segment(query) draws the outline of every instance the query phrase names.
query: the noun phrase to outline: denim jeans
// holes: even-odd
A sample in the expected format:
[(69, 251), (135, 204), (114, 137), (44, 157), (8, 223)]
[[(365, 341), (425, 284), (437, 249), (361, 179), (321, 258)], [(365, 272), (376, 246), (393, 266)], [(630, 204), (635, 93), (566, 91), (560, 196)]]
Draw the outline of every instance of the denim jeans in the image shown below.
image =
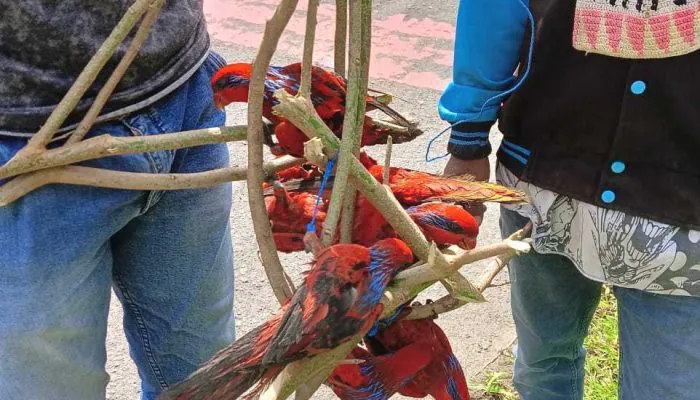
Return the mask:
[[(601, 293), (601, 284), (585, 278), (568, 259), (562, 256), (531, 253), (513, 259), (509, 265), (512, 310), (518, 338), (514, 371), (514, 384), (522, 400), (581, 400), (583, 395), (585, 350), (582, 345)], [(643, 291), (615, 287), (614, 292), (618, 302), (620, 350), (620, 380), (619, 391), (621, 400), (695, 400), (700, 398), (700, 298), (651, 294)], [(515, 212), (501, 208), (501, 230), (505, 238), (528, 221)]]
[[(105, 340), (111, 287), (124, 307), (124, 327), (132, 358), (137, 365), (142, 384), (141, 399), (154, 399), (160, 391), (184, 378), (200, 364), (234, 339), (233, 302), (233, 260), (229, 221), (231, 202), (231, 185), (221, 185), (207, 189), (160, 192), (118, 190), (66, 185), (50, 185), (37, 190), (0, 210), (0, 398), (9, 400), (104, 399), (107, 381)], [(212, 54), (195, 75), (173, 93), (140, 113), (96, 126), (89, 135), (108, 133), (115, 136), (149, 135), (223, 125), (226, 116), (213, 107), (209, 80), (215, 69), (217, 55)], [(114, 170), (145, 173), (188, 173), (228, 166), (228, 146), (221, 144), (171, 151), (110, 157), (83, 163), (88, 166)], [(0, 163), (4, 163), (26, 143), (25, 139), (0, 138)]]

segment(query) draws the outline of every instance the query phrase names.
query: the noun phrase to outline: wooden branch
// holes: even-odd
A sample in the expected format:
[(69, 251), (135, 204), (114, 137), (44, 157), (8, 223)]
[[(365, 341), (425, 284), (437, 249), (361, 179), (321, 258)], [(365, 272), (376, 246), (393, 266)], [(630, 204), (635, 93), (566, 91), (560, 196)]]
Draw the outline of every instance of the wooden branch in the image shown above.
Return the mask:
[(22, 164), (16, 164), (0, 169), (0, 179), (6, 178), (42, 169), (72, 164), (101, 157), (178, 149), (188, 147), (210, 144), (246, 140), (247, 126), (234, 126), (232, 127), (210, 128), (148, 136), (122, 137), (116, 137), (105, 134), (88, 139), (72, 145), (67, 145), (38, 153), (35, 157), (26, 159)]
[(393, 146), (393, 137), (389, 136), (387, 141), (386, 148), (383, 173), (383, 184), (388, 185), (390, 181), (391, 162)]
[(309, 377), (327, 371), (329, 375), (340, 360), (344, 359), (349, 352), (362, 340), (363, 333), (354, 337), (347, 342), (339, 346), (334, 349), (314, 357), (305, 359), (291, 363), (283, 370), (265, 390), (260, 396), (260, 400), (283, 400), (290, 396), (296, 389), (301, 384)]
[(154, 0), (136, 0), (134, 4), (130, 7), (117, 25), (79, 75), (74, 83), (58, 105), (53, 111), (37, 133), (32, 137), (28, 143), (8, 164), (14, 160), (32, 156), (36, 152), (43, 150), (77, 105), (80, 100), (90, 87), (100, 72), (136, 24), (146, 12)]
[(251, 213), (254, 230), (266, 274), (277, 299), (281, 304), (293, 294), (292, 288), (288, 285), (274, 242), (265, 206), (262, 189), (263, 179), (263, 139), (262, 110), (266, 76), (270, 61), (282, 34), (297, 6), (299, 0), (282, 0), (276, 9), (270, 20), (266, 22), (262, 41), (252, 67), (249, 90), (248, 107), (248, 162), (247, 185), (249, 206)]
[(153, 24), (157, 18), (160, 10), (164, 4), (166, 0), (154, 0), (150, 7), (125, 54), (105, 84), (99, 92), (90, 108), (76, 129), (68, 140), (65, 145), (70, 145), (78, 142), (83, 139), (93, 125), (99, 114), (128, 68), (136, 57), (139, 52), (141, 47), (149, 35)]
[(313, 63), (313, 53), (315, 38), (315, 34), (317, 22), (317, 12), (319, 0), (309, 0), (308, 3), (306, 26), (304, 41), (301, 84), (298, 94), (303, 97), (310, 99), (312, 76), (311, 72)]
[[(410, 319), (418, 319), (429, 318), (437, 315), (455, 310), (468, 303), (457, 298), (447, 295), (432, 303), (414, 307), (407, 318)], [(487, 270), (477, 284), (476, 287), (482, 292), (491, 285), (493, 280), (508, 263), (512, 257), (518, 253), (514, 250), (509, 251), (499, 255), (492, 260)], [(530, 233), (532, 224), (528, 223), (523, 229), (516, 232), (507, 239), (511, 240), (524, 240)]]
[[(67, 184), (129, 190), (174, 190), (204, 188), (232, 181), (246, 180), (247, 168), (231, 167), (196, 173), (188, 173), (156, 174), (125, 172), (78, 166), (64, 166), (55, 168), (46, 169), (22, 175), (8, 182), (0, 188), (0, 206), (6, 206), (21, 197), (43, 186), (50, 184)], [(264, 164), (263, 169), (268, 174), (303, 163), (303, 159), (286, 156), (274, 160)]]
[[(352, 338), (344, 344), (334, 349), (315, 357), (298, 361), (288, 365), (282, 373), (276, 377), (272, 384), (266, 389), (261, 398), (267, 400), (284, 400), (306, 379), (310, 376), (316, 376), (323, 373), (330, 374), (340, 360), (344, 359), (349, 352), (359, 343), (366, 332), (362, 332)], [(419, 283), (406, 279), (402, 279), (407, 273), (424, 267), (431, 268), (425, 265), (400, 273), (384, 294), (382, 301), (384, 308), (382, 318), (389, 316), (400, 305), (405, 303), (422, 291), (437, 281), (423, 270), (424, 281)], [(495, 245), (485, 246), (480, 251), (460, 252), (454, 255), (456, 261), (479, 261), (512, 249), (510, 244), (499, 243)], [(455, 265), (450, 266), (458, 270), (461, 265)], [(468, 257), (463, 254), (469, 253)]]
[(357, 190), (351, 182), (347, 182), (346, 189), (346, 194), (342, 205), (340, 225), (340, 243), (352, 243), (352, 234), (354, 226), (355, 210), (357, 195)]
[(346, 56), (347, 34), (348, 5), (347, 0), (336, 0), (336, 22), (335, 29), (334, 52), (334, 68), (336, 73), (344, 77), (346, 76)]
[[(333, 369), (329, 368), (328, 369), (318, 372), (311, 376), (306, 378), (305, 382), (303, 382), (296, 388), (295, 395), (295, 400), (310, 400), (314, 394), (323, 383), (327, 380), (331, 373), (332, 373)], [(343, 361), (336, 363), (335, 366), (345, 363)]]
[(350, 0), (350, 40), (348, 82), (348, 87), (343, 127), (343, 132), (336, 172), (334, 179), (334, 187), (323, 228), (322, 237), (324, 244), (328, 245), (332, 243), (335, 237), (342, 210), (345, 221), (342, 237), (347, 241), (351, 237), (355, 200), (355, 189), (347, 183), (354, 154), (358, 154), (362, 138), (365, 114), (369, 69), (369, 58), (371, 47), (371, 0)]
[[(407, 243), (417, 257), (423, 260), (428, 260), (430, 245), (418, 227), (394, 197), (390, 189), (378, 183), (374, 178), (354, 156), (351, 156), (351, 180), (362, 193), (376, 208), (382, 210), (383, 215), (396, 231), (401, 238)], [(318, 136), (322, 140), (328, 155), (334, 154), (339, 147), (338, 140), (330, 130), (316, 115), (310, 103), (299, 98), (290, 95), (283, 90), (279, 90), (274, 94), (280, 102), (272, 109), (289, 120), (310, 138)], [(464, 279), (461, 284), (459, 296), (469, 298), (475, 301), (485, 301), (480, 292)], [(445, 270), (448, 263), (444, 255), (438, 251), (435, 266), (438, 271)], [(452, 284), (446, 283), (448, 290), (452, 288)], [(334, 181), (334, 189), (338, 182)]]
[[(350, 85), (352, 85), (354, 74), (359, 74), (361, 81), (362, 96), (359, 100), (362, 104), (362, 121), (359, 128), (353, 126), (354, 129), (363, 130), (366, 96), (368, 86), (369, 64), (371, 45), (371, 24), (372, 0), (364, 0), (360, 1), (352, 0), (350, 4), (350, 52), (349, 56), (351, 61), (350, 68)], [(340, 243), (348, 243), (352, 241), (357, 193), (355, 186), (350, 182), (347, 187), (341, 213), (340, 230)], [(352, 152), (355, 157), (359, 157), (362, 137), (362, 131), (352, 139), (353, 148)], [(355, 95), (351, 86), (348, 95)]]

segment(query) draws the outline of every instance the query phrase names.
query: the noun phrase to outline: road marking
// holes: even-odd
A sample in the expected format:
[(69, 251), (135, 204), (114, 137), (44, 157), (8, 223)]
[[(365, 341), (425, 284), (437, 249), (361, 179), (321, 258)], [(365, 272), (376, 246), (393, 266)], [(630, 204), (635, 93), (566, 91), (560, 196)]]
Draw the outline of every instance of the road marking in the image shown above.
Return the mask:
[[(373, 23), (372, 57), (370, 67), (370, 76), (374, 79), (383, 79), (421, 88), (443, 90), (449, 80), (451, 69), (454, 26), (449, 23), (428, 18), (411, 18), (404, 14), (396, 14), (383, 18), (376, 18)], [(255, 49), (260, 43), (264, 24), (274, 11), (279, 0), (204, 0), (204, 8), (211, 38), (227, 43)], [(318, 11), (317, 40), (315, 47), (315, 64), (332, 67), (335, 10), (333, 5), (321, 4)], [(300, 0), (299, 9), (292, 19), (279, 44), (278, 50), (291, 57), (300, 57), (303, 41), (306, 3)]]

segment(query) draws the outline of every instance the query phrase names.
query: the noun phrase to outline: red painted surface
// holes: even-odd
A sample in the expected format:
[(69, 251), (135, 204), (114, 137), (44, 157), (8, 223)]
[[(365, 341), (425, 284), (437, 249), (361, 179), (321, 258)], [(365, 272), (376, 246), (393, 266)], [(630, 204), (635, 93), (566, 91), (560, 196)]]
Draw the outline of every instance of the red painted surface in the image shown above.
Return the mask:
[[(454, 28), (452, 24), (427, 18), (411, 18), (403, 14), (398, 14), (383, 18), (375, 18), (373, 24), (372, 57), (370, 67), (370, 77), (384, 79), (417, 87), (443, 90), (449, 79), (450, 67), (452, 63), (452, 47)], [(218, 40), (245, 47), (257, 48), (261, 39), (264, 23), (273, 13), (279, 0), (204, 0), (204, 7), (211, 36)], [(314, 62), (319, 65), (332, 66), (335, 10), (332, 5), (323, 4), (319, 7)], [(300, 0), (299, 10), (291, 20), (277, 50), (291, 56), (301, 58), (305, 20), (306, 3)]]

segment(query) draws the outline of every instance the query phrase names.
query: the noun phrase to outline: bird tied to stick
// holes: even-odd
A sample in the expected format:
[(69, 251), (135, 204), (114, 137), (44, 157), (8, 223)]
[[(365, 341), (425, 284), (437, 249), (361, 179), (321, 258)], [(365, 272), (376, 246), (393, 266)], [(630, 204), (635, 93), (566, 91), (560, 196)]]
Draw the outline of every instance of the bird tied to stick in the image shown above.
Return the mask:
[[(478, 181), (469, 176), (444, 176), (397, 167), (390, 167), (389, 174), (389, 182), (384, 183), (384, 167), (365, 152), (360, 152), (359, 161), (378, 182), (387, 184), (400, 204), (406, 207), (417, 205), (433, 201), (463, 205), (467, 206), (476, 203), (492, 202), (504, 204), (519, 204), (527, 201), (527, 196), (521, 191), (501, 185), (493, 183)], [(319, 169), (311, 164), (307, 163), (290, 169), (279, 171), (276, 179), (285, 184), (286, 189), (290, 192), (298, 192), (303, 191), (316, 194), (320, 186), (320, 178), (322, 174)], [(328, 184), (331, 188), (333, 184), (333, 175), (328, 179)], [(330, 198), (330, 191), (324, 193), (325, 198)]]
[[(396, 198), (405, 208), (407, 213), (416, 223), (429, 241), (433, 241), (440, 247), (455, 245), (468, 250), (474, 248), (479, 230), (477, 220), (461, 206), (487, 202), (518, 203), (526, 199), (523, 193), (503, 186), (457, 177), (445, 177), (422, 172), (392, 167), (389, 174), (389, 187)], [(325, 190), (318, 199), (322, 180), (320, 169), (312, 164), (304, 164), (279, 172), (272, 185), (265, 185), (265, 200), (275, 242), (278, 250), (284, 252), (303, 251), (303, 238), (308, 224), (316, 211), (315, 227), (320, 231), (326, 216), (332, 190)], [(396, 233), (383, 216), (364, 196), (360, 195), (356, 199), (352, 236), (352, 242), (368, 246), (383, 238), (396, 237)], [(383, 181), (384, 167), (363, 152), (360, 157), (361, 161), (378, 180)], [(326, 182), (328, 189), (333, 187), (333, 177)]]
[(433, 319), (409, 320), (405, 319), (413, 311), (409, 301), (400, 306), (389, 316), (377, 322), (364, 338), (365, 347), (356, 346), (346, 359), (355, 363), (343, 363), (335, 368), (326, 383), (341, 400), (386, 400), (396, 393), (409, 397), (420, 398), (431, 396), (437, 400), (469, 400), (470, 396), (466, 378), (459, 362), (453, 353), (446, 335)]
[[(269, 145), (274, 155), (288, 154), (297, 157), (304, 157), (304, 143), (308, 140), (305, 134), (285, 118), (273, 113), (273, 108), (279, 101), (273, 96), (276, 90), (283, 89), (293, 96), (297, 94), (301, 84), (301, 63), (295, 63), (285, 66), (270, 66), (266, 75), (262, 115), (272, 123), (271, 129), (266, 130), (265, 143)], [(317, 113), (335, 135), (341, 138), (345, 112), (347, 89), (347, 81), (335, 72), (313, 65), (311, 73), (311, 101)], [(371, 116), (365, 116), (363, 125), (362, 146), (387, 143), (388, 137), (392, 137), (394, 143), (403, 143), (414, 139), (423, 132), (399, 113), (375, 97), (366, 96), (366, 111), (379, 110), (393, 119), (397, 126), (392, 127), (387, 124), (378, 124)], [(213, 76), (211, 81), (215, 105), (220, 109), (233, 102), (247, 102), (252, 65), (247, 63), (235, 63), (220, 68)], [(274, 144), (271, 138), (271, 130), (279, 142)]]
[[(303, 191), (289, 192), (281, 182), (277, 181), (265, 192), (265, 201), (275, 243), (279, 252), (293, 252), (305, 250), (303, 239), (308, 225), (313, 219), (314, 211), (316, 211), (315, 227), (318, 232), (323, 226), (329, 205), (329, 198), (318, 198), (318, 194)], [(407, 214), (413, 219), (429, 241), (433, 241), (440, 247), (455, 245), (467, 250), (475, 247), (479, 228), (476, 219), (464, 209), (457, 205), (435, 202), (429, 202), (406, 208)], [(381, 213), (364, 196), (360, 195), (356, 198), (352, 235), (352, 243), (370, 246), (379, 240), (399, 236)], [(336, 232), (336, 242), (339, 236)]]
[(160, 398), (181, 400), (254, 398), (291, 362), (323, 353), (344, 343), (356, 335), (368, 331), (384, 311), (381, 299), (385, 289), (396, 274), (414, 261), (414, 255), (403, 241), (393, 238), (382, 240), (370, 247), (353, 244), (341, 244), (324, 248), (315, 234), (309, 234), (306, 243), (314, 252), (315, 260), (311, 269), (305, 274), (303, 283), (277, 314), (218, 353), (185, 380), (163, 393)]
[(432, 351), (431, 346), (425, 343), (418, 343), (404, 347), (396, 352), (379, 356), (375, 356), (365, 349), (359, 346), (355, 347), (346, 359), (358, 360), (362, 363), (352, 363), (340, 365), (333, 370), (326, 383), (341, 400), (386, 400), (396, 393), (418, 373), (426, 367), (432, 359)]
[(447, 336), (432, 318), (415, 320), (401, 318), (366, 336), (364, 340), (370, 353), (375, 357), (390, 354), (395, 354), (403, 349), (418, 345), (428, 346), (430, 350), (431, 358), (421, 370), (411, 376), (397, 391), (402, 395), (415, 398), (424, 398), (430, 395), (436, 400), (469, 400), (470, 396), (466, 378), (459, 362), (453, 352)]

